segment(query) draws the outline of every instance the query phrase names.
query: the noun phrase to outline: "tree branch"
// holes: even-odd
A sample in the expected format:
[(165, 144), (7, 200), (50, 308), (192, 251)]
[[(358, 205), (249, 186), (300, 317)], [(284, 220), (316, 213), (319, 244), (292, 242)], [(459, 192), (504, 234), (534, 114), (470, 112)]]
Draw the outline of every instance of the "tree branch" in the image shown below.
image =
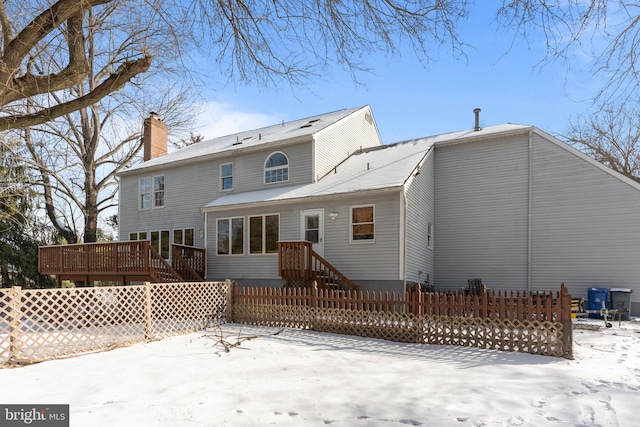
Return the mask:
[(100, 84), (92, 91), (86, 95), (68, 102), (54, 106), (50, 108), (46, 108), (32, 114), (18, 115), (13, 115), (0, 117), (0, 131), (4, 131), (12, 129), (24, 128), (41, 124), (63, 115), (71, 113), (81, 108), (86, 107), (97, 102), (106, 96), (120, 89), (135, 76), (148, 70), (152, 61), (152, 57), (146, 56), (133, 61), (128, 61), (120, 66), (117, 71)]

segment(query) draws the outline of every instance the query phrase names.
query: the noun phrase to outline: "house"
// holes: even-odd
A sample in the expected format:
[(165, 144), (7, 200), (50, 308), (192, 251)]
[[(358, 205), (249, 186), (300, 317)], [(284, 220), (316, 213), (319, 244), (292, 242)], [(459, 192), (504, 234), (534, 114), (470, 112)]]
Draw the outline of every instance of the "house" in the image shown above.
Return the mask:
[(428, 283), (444, 290), (465, 288), (468, 279), (479, 277), (493, 290), (550, 290), (565, 282), (573, 296), (586, 297), (588, 287), (632, 288), (633, 312), (640, 311), (640, 267), (638, 245), (640, 238), (640, 185), (611, 170), (536, 127), (511, 124), (469, 130), (383, 145), (370, 106), (343, 110), (200, 142), (172, 153), (166, 153), (166, 127), (156, 115), (145, 120), (145, 161), (120, 173), (119, 240), (149, 240), (159, 254), (170, 261), (171, 243), (206, 248), (205, 278), (213, 280), (234, 279), (241, 285), (283, 286), (296, 277), (285, 277), (281, 250), (301, 251), (302, 240), (312, 247), (314, 256), (362, 289), (402, 292), (410, 282)]

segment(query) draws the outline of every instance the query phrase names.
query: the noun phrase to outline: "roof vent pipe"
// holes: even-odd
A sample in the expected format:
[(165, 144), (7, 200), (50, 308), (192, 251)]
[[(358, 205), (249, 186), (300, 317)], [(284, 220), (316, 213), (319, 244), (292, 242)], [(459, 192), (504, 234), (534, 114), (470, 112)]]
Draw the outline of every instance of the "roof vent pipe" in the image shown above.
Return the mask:
[(474, 131), (478, 131), (481, 130), (480, 123), (480, 114), (481, 110), (480, 108), (476, 108), (473, 110), (475, 117)]

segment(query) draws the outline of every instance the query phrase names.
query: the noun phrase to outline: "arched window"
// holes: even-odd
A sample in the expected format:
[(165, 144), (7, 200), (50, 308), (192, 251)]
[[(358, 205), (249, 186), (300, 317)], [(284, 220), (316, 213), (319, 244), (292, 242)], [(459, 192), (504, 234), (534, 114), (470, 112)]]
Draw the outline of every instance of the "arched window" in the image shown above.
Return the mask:
[(288, 181), (288, 159), (285, 153), (277, 152), (272, 154), (267, 158), (264, 169), (265, 171), (265, 183), (272, 183), (277, 182)]

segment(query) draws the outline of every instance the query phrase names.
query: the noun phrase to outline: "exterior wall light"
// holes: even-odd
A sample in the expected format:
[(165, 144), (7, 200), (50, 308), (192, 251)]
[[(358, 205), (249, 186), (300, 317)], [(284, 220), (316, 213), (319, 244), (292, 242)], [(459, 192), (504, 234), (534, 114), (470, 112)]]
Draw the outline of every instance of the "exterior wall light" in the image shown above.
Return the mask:
[(333, 221), (335, 221), (336, 220), (338, 216), (338, 212), (331, 212), (327, 215), (329, 215), (329, 218)]

